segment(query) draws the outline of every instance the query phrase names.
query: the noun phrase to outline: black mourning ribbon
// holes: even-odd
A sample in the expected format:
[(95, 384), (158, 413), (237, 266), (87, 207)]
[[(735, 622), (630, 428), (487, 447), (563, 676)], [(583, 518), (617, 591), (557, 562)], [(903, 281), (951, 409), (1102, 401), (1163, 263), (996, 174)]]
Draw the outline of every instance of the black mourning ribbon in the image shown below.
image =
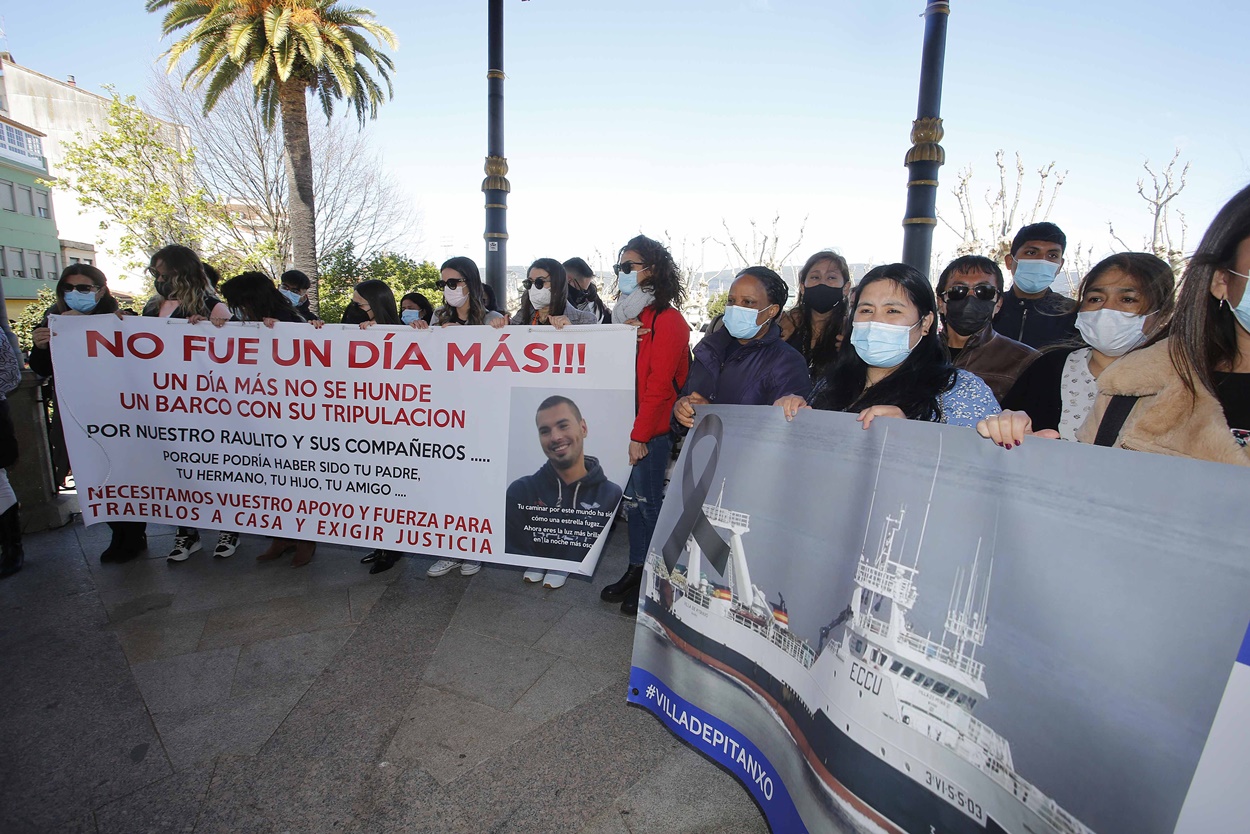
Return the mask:
[[(717, 415), (705, 415), (689, 438), (683, 454), (684, 460), (682, 475), (681, 515), (661, 551), (667, 568), (671, 573), (675, 566), (691, 534), (703, 552), (705, 558), (719, 574), (724, 575), (730, 551), (728, 545), (712, 525), (702, 509), (711, 490), (715, 478), (723, 429), (722, 421)], [(711, 453), (696, 482), (694, 470), (694, 451), (703, 438), (711, 438)]]

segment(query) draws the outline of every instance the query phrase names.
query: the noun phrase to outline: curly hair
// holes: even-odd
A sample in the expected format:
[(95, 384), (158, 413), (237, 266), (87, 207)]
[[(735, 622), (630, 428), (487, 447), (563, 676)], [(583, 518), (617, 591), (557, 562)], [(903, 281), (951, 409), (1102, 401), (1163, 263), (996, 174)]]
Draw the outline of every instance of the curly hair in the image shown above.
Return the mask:
[(157, 272), (156, 265), (161, 262), (165, 271), (164, 275), (169, 281), (170, 295), (161, 297), (178, 301), (180, 309), (187, 315), (210, 315), (208, 298), (211, 286), (199, 256), (189, 247), (178, 245), (169, 245), (157, 251), (151, 258), (148, 269), (154, 276)]
[(646, 286), (652, 290), (654, 298), (653, 305), (657, 313), (671, 306), (679, 308), (685, 303), (685, 289), (681, 280), (680, 271), (668, 249), (661, 243), (643, 235), (638, 235), (625, 244), (618, 252), (618, 258), (627, 251), (636, 252), (643, 260), (652, 273)]

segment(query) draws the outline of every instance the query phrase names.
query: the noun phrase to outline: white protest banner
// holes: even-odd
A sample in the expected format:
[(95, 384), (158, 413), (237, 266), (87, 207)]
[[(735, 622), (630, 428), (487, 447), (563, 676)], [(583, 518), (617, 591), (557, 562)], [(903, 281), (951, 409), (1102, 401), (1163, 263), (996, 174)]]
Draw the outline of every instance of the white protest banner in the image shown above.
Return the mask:
[(750, 789), (775, 831), (1006, 834), (1177, 834), (1246, 831), (1250, 805), (1243, 782), (1250, 769), (1250, 563), (1245, 559), (1250, 517), (1244, 510), (1248, 472), (1240, 467), (1037, 439), (1007, 453), (968, 429), (880, 418), (866, 432), (851, 414), (805, 411), (788, 423), (777, 407), (704, 407), (674, 470), (646, 563), (628, 699), (654, 712), (677, 737), (719, 762)]
[(360, 328), (340, 326), (212, 324), (138, 317), (62, 316), (51, 321), (57, 395), (85, 522), (141, 520), (589, 573), (593, 570), (628, 476), (628, 445), (634, 410), (635, 330), (627, 326), (544, 327)]

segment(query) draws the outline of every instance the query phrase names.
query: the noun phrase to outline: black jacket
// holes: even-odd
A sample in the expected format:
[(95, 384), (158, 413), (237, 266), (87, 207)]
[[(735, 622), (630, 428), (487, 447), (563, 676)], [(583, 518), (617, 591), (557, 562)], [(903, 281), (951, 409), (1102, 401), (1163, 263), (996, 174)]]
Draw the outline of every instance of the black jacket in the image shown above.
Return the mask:
[(1063, 349), (1058, 348), (1042, 353), (1022, 372), (1008, 393), (1002, 400), (1003, 409), (1026, 412), (1031, 419), (1033, 430), (1038, 431), (1045, 429), (1057, 430), (1062, 416), (1062, 376), (1067, 359), (1078, 347)]
[(1010, 289), (1004, 294), (1002, 307), (993, 320), (993, 329), (1001, 334), (1038, 350), (1052, 344), (1075, 339), (1077, 335), (1076, 327), (1077, 303), (1048, 289), (1044, 295), (1036, 299), (1023, 299)]
[(622, 488), (607, 480), (597, 458), (585, 456), (586, 476), (571, 484), (565, 484), (549, 461), (532, 475), (520, 478), (509, 485), (506, 498), (505, 549), (508, 553), (574, 561), (581, 561), (607, 524), (611, 521), (622, 495)]

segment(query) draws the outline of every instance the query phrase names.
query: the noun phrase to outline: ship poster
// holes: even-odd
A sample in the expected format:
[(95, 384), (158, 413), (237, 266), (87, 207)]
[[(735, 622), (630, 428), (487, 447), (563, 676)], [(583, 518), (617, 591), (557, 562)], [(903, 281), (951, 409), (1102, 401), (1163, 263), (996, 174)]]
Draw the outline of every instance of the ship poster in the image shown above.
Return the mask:
[(866, 431), (851, 415), (806, 411), (788, 423), (779, 409), (726, 406), (704, 409), (674, 468), (643, 579), (628, 699), (652, 711), (679, 737), (743, 781), (774, 831), (913, 834), (1157, 834), (1250, 831), (1245, 774), (1250, 773), (1250, 511), (1250, 473), (1235, 467), (1038, 439), (1007, 452), (967, 429), (880, 418)]

